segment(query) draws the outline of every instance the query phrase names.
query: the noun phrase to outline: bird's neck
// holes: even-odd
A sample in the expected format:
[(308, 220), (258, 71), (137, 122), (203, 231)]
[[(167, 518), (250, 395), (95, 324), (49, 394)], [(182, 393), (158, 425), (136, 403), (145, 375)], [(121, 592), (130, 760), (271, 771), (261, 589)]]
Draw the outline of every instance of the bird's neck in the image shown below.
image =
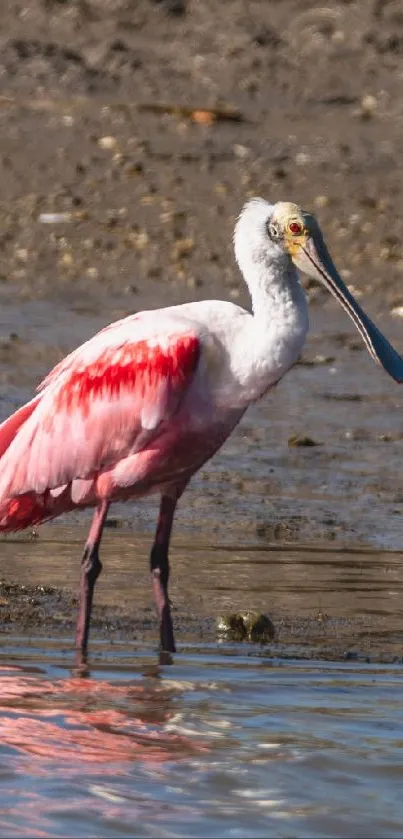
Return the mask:
[(296, 361), (304, 344), (308, 328), (308, 309), (305, 294), (299, 282), (297, 272), (288, 256), (284, 255), (276, 261), (271, 260), (269, 264), (261, 263), (249, 265), (244, 274), (251, 294), (253, 314), (248, 326), (248, 343), (252, 350), (252, 358), (250, 382), (253, 398), (258, 398), (280, 379)]
[(306, 312), (307, 306), (304, 292), (300, 285), (297, 271), (288, 256), (284, 254), (276, 260), (271, 259), (269, 264), (262, 262), (250, 265), (246, 275), (246, 280), (251, 297), (253, 314), (256, 324), (270, 327), (275, 323), (279, 326), (285, 326), (290, 318), (294, 320), (296, 313), (302, 309)]

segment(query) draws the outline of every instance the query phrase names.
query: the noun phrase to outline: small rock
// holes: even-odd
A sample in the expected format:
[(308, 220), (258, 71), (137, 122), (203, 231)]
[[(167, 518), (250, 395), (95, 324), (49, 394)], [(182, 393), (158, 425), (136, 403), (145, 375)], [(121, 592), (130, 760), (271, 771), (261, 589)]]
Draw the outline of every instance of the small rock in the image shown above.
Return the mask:
[(65, 267), (71, 267), (73, 264), (73, 257), (71, 253), (69, 252), (65, 252), (59, 261), (59, 264)]
[(147, 231), (141, 230), (134, 236), (133, 240), (135, 247), (139, 250), (143, 250), (148, 246), (149, 242), (149, 237)]
[(345, 40), (345, 32), (342, 30), (336, 30), (332, 33), (331, 40), (332, 42), (336, 44), (342, 44)]
[(295, 158), (295, 162), (297, 166), (303, 166), (308, 165), (311, 161), (311, 157), (308, 153), (302, 152), (300, 152), (296, 154)]
[(72, 213), (68, 212), (64, 212), (60, 213), (41, 213), (38, 220), (42, 223), (48, 224), (57, 223), (69, 222), (73, 219)]
[(315, 206), (319, 207), (317, 208), (322, 208), (328, 205), (329, 201), (326, 195), (319, 195), (315, 197), (314, 202)]
[(116, 148), (117, 144), (117, 138), (112, 136), (108, 135), (98, 139), (98, 144), (100, 148), (108, 150), (112, 150)]
[(226, 195), (228, 192), (228, 188), (227, 184), (223, 183), (217, 183), (214, 188), (216, 194), (221, 195)]
[(292, 435), (288, 440), (288, 447), (313, 447), (321, 445), (321, 444), (315, 441), (308, 436), (298, 435)]
[(188, 257), (193, 251), (195, 246), (195, 242), (193, 238), (184, 238), (182, 239), (178, 239), (174, 244), (172, 250), (172, 257), (174, 261), (178, 261), (185, 257)]
[(250, 152), (249, 148), (243, 145), (239, 144), (234, 144), (233, 148), (233, 152), (236, 157), (240, 159), (244, 159), (247, 158)]
[(205, 125), (212, 125), (215, 121), (215, 115), (211, 111), (203, 109), (197, 109), (192, 112), (191, 116), (193, 121), (198, 124)]
[(122, 527), (123, 522), (122, 519), (118, 518), (111, 517), (106, 519), (104, 526), (107, 528), (112, 529), (116, 529), (120, 527)]
[(167, 13), (174, 16), (183, 16), (186, 12), (186, 4), (185, 0), (155, 0), (155, 2), (160, 3)]
[(256, 31), (253, 37), (253, 42), (259, 46), (269, 47), (274, 48), (278, 48), (281, 44), (281, 39), (275, 30), (269, 27), (263, 26)]
[(363, 297), (363, 293), (361, 289), (350, 283), (347, 286), (350, 292), (357, 298)]
[(15, 253), (16, 256), (19, 262), (25, 263), (28, 261), (29, 253), (27, 249), (23, 248), (18, 248)]
[(344, 654), (344, 660), (349, 661), (357, 661), (358, 659), (358, 652), (354, 651), (346, 651)]
[(317, 354), (311, 359), (307, 359), (303, 357), (297, 362), (299, 366), (308, 366), (306, 367), (313, 366), (325, 365), (335, 362), (335, 356), (328, 356)]
[(378, 104), (377, 99), (373, 95), (367, 94), (362, 98), (361, 103), (361, 108), (363, 111), (372, 112), (376, 110)]
[(361, 117), (362, 120), (367, 120), (371, 119), (374, 115), (377, 109), (378, 105), (377, 99), (372, 95), (367, 94), (363, 97), (360, 104), (360, 108), (358, 112), (355, 112), (355, 115)]

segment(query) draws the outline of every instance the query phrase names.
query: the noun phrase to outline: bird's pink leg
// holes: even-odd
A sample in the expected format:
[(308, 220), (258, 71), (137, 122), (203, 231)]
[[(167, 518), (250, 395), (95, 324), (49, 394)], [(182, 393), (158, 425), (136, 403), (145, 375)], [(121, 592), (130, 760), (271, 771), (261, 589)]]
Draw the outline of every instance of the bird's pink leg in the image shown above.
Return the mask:
[(76, 648), (82, 651), (86, 651), (88, 642), (93, 596), (96, 581), (102, 569), (102, 565), (99, 559), (99, 547), (101, 540), (104, 524), (107, 514), (109, 505), (107, 501), (102, 501), (96, 509), (85, 547), (81, 565), (80, 591), (79, 598), (79, 610), (76, 628)]
[(159, 515), (155, 539), (151, 553), (150, 562), (154, 594), (160, 625), (160, 642), (162, 651), (175, 652), (175, 645), (173, 628), (168, 593), (169, 567), (168, 553), (170, 536), (177, 502), (181, 493), (178, 493), (176, 497), (162, 496), (160, 506)]

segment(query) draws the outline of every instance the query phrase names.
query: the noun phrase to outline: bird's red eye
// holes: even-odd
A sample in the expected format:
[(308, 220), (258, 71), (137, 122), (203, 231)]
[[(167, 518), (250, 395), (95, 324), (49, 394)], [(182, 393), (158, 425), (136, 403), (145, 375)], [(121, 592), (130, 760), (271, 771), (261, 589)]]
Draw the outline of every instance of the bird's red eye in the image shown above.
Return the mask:
[(289, 231), (293, 234), (300, 234), (302, 231), (302, 227), (300, 223), (296, 221), (291, 221), (289, 224)]

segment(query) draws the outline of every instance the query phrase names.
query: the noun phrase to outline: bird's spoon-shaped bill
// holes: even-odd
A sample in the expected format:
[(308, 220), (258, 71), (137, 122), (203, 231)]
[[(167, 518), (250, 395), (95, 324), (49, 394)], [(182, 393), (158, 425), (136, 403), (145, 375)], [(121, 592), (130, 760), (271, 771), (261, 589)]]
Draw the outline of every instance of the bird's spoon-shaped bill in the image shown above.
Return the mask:
[(344, 283), (335, 267), (320, 231), (317, 229), (313, 235), (309, 236), (293, 256), (293, 261), (299, 269), (310, 277), (321, 282), (328, 289), (344, 308), (359, 331), (371, 356), (384, 368), (389, 375), (399, 383), (403, 383), (403, 360), (400, 356), (362, 309)]

